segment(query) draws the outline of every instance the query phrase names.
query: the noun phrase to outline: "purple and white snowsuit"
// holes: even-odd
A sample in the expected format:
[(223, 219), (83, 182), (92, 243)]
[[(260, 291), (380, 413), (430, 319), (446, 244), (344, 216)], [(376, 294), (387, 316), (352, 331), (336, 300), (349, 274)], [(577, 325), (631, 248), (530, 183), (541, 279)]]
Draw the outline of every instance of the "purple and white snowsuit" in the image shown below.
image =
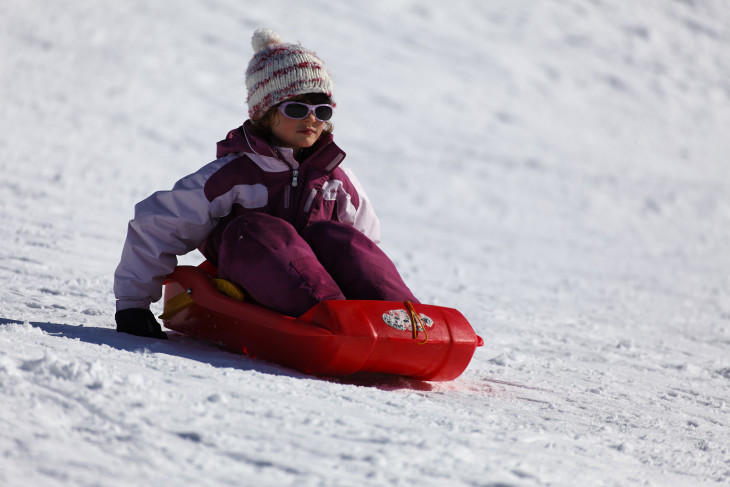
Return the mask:
[(311, 149), (310, 155), (300, 163), (295, 160), (291, 149), (274, 147), (245, 129), (248, 123), (233, 130), (217, 145), (217, 159), (176, 183), (171, 191), (158, 191), (135, 206), (135, 218), (130, 221), (121, 260), (115, 272), (114, 292), (117, 298), (117, 309), (146, 308), (161, 297), (163, 280), (177, 265), (176, 257), (197, 248), (219, 269), (219, 275), (240, 285), (251, 297), (262, 305), (291, 316), (301, 315), (317, 302), (333, 299), (358, 299), (418, 302), (404, 283), (392, 262), (376, 245), (379, 241), (379, 222), (364, 192), (351, 171), (339, 167), (346, 154), (333, 142), (331, 135), (324, 133)]

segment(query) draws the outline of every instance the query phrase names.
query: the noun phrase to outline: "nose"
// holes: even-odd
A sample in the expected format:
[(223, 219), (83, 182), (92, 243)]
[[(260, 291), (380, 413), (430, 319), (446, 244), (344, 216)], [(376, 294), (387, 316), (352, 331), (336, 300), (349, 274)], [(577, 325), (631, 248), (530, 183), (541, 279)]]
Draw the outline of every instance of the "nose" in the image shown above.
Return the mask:
[(317, 120), (315, 116), (313, 111), (310, 111), (304, 120), (311, 123), (313, 122), (317, 122)]

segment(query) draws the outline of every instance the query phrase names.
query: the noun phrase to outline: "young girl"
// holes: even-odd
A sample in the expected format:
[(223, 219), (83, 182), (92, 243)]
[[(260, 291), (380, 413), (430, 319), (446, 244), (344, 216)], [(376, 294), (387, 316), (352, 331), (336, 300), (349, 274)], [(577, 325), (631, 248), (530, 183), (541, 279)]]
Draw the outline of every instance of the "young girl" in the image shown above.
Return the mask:
[(418, 302), (402, 280), (391, 260), (375, 245), (379, 242), (379, 222), (366, 196), (352, 172), (339, 166), (346, 155), (333, 141), (331, 119), (335, 105), (332, 97), (333, 83), (320, 57), (298, 44), (283, 43), (277, 32), (258, 28), (251, 41), (255, 52), (246, 72), (249, 119), (218, 144), (216, 160), (177, 182), (171, 191), (159, 191), (136, 205), (115, 277), (117, 331), (158, 338), (167, 338), (148, 307), (161, 297), (163, 280), (177, 265), (176, 257), (197, 248), (218, 268), (219, 276), (238, 284), (257, 303), (287, 315), (298, 316), (322, 300), (356, 299)]

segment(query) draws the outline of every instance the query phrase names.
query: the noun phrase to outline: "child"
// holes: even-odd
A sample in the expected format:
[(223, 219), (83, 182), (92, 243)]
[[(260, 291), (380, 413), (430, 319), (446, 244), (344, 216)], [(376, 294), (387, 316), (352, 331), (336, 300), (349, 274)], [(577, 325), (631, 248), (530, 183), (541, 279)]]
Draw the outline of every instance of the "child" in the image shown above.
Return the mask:
[(238, 284), (257, 303), (286, 315), (299, 316), (321, 300), (356, 299), (418, 302), (402, 280), (391, 260), (375, 245), (379, 242), (379, 222), (366, 196), (352, 172), (339, 166), (346, 154), (333, 142), (331, 120), (334, 104), (332, 97), (333, 83), (320, 57), (298, 44), (283, 43), (277, 32), (258, 28), (251, 41), (255, 52), (246, 72), (247, 99), (250, 119), (218, 143), (216, 160), (177, 182), (171, 191), (159, 191), (136, 205), (115, 277), (117, 331), (158, 338), (167, 338), (148, 307), (162, 296), (162, 280), (176, 268), (176, 257), (197, 248), (218, 268), (219, 276)]

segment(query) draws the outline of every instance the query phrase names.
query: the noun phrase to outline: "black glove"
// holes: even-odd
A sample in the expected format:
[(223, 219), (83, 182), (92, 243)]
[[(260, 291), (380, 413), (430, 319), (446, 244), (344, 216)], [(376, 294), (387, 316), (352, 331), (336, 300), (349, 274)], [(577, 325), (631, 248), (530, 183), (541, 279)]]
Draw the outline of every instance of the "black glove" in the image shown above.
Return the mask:
[(148, 309), (135, 308), (131, 308), (115, 312), (115, 320), (117, 324), (117, 332), (122, 332), (134, 335), (162, 339), (168, 339), (167, 335), (162, 331), (160, 325), (155, 318), (152, 312)]

